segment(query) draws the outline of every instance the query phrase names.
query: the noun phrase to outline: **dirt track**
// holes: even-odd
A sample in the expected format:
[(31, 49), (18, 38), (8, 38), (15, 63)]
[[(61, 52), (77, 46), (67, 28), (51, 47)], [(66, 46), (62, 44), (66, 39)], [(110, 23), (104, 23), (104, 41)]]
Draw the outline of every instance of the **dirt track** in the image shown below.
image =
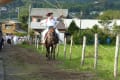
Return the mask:
[(82, 73), (80, 72), (66, 71), (57, 67), (57, 65), (59, 65), (63, 63), (59, 61), (47, 61), (45, 57), (43, 55), (37, 54), (38, 53), (30, 49), (26, 49), (19, 47), (18, 46), (14, 47), (5, 46), (1, 53), (0, 54), (3, 57), (5, 66), (5, 80), (96, 80), (95, 77), (96, 76), (92, 74), (87, 72)]

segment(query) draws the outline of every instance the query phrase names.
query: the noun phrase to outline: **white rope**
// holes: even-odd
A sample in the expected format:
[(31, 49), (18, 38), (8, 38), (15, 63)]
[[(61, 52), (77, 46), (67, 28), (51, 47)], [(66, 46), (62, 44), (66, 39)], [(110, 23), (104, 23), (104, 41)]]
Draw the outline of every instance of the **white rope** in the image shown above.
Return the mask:
[(58, 6), (58, 7), (62, 9), (61, 5), (59, 4), (58, 0), (55, 0)]
[(57, 10), (58, 7), (47, 0), (44, 0), (44, 2), (45, 2), (51, 6), (56, 8)]

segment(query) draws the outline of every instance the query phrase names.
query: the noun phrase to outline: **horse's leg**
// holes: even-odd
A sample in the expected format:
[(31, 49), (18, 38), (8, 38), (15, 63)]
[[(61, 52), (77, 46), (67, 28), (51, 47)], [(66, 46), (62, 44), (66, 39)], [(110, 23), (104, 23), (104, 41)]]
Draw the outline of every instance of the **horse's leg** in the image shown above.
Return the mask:
[(55, 61), (55, 53), (56, 45), (53, 45), (53, 58)]
[(50, 57), (52, 60), (52, 46), (50, 46)]
[(50, 54), (49, 56), (50, 53), (49, 46), (46, 46), (46, 51), (47, 49), (46, 56), (49, 60), (50, 58)]

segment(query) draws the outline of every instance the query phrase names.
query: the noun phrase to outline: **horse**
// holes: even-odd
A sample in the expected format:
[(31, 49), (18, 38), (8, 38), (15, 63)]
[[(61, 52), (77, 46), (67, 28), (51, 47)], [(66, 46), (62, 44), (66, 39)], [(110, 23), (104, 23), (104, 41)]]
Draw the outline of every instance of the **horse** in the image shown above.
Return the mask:
[(59, 40), (54, 28), (50, 28), (46, 34), (45, 39), (45, 45), (47, 53), (46, 52), (46, 56), (50, 61), (50, 59), (54, 59), (55, 61), (55, 52), (56, 46)]

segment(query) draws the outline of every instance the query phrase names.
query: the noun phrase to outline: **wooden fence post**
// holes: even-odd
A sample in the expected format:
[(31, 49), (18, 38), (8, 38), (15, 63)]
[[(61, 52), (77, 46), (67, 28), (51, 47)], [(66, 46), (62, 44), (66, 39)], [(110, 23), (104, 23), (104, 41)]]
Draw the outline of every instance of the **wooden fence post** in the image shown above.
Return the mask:
[(37, 46), (36, 46), (38, 50), (39, 46), (39, 39), (37, 37)]
[(120, 36), (118, 34), (116, 37), (116, 48), (115, 53), (114, 66), (114, 78), (116, 79), (117, 78), (118, 70), (118, 58), (119, 52), (120, 40)]
[(94, 69), (98, 68), (97, 67), (97, 63), (98, 55), (98, 34), (95, 34), (95, 49), (94, 62)]
[(83, 39), (83, 43), (82, 54), (81, 61), (81, 65), (83, 65), (84, 64), (85, 54), (86, 42), (86, 36), (84, 36)]
[(66, 59), (66, 36), (64, 39), (64, 59)]
[(35, 49), (37, 45), (37, 43), (36, 45), (37, 41), (37, 35), (35, 35)]
[(58, 58), (59, 52), (59, 42), (57, 45), (57, 49), (56, 52)]
[(73, 36), (71, 36), (71, 40), (70, 49), (70, 61), (72, 58), (72, 50), (73, 40)]

